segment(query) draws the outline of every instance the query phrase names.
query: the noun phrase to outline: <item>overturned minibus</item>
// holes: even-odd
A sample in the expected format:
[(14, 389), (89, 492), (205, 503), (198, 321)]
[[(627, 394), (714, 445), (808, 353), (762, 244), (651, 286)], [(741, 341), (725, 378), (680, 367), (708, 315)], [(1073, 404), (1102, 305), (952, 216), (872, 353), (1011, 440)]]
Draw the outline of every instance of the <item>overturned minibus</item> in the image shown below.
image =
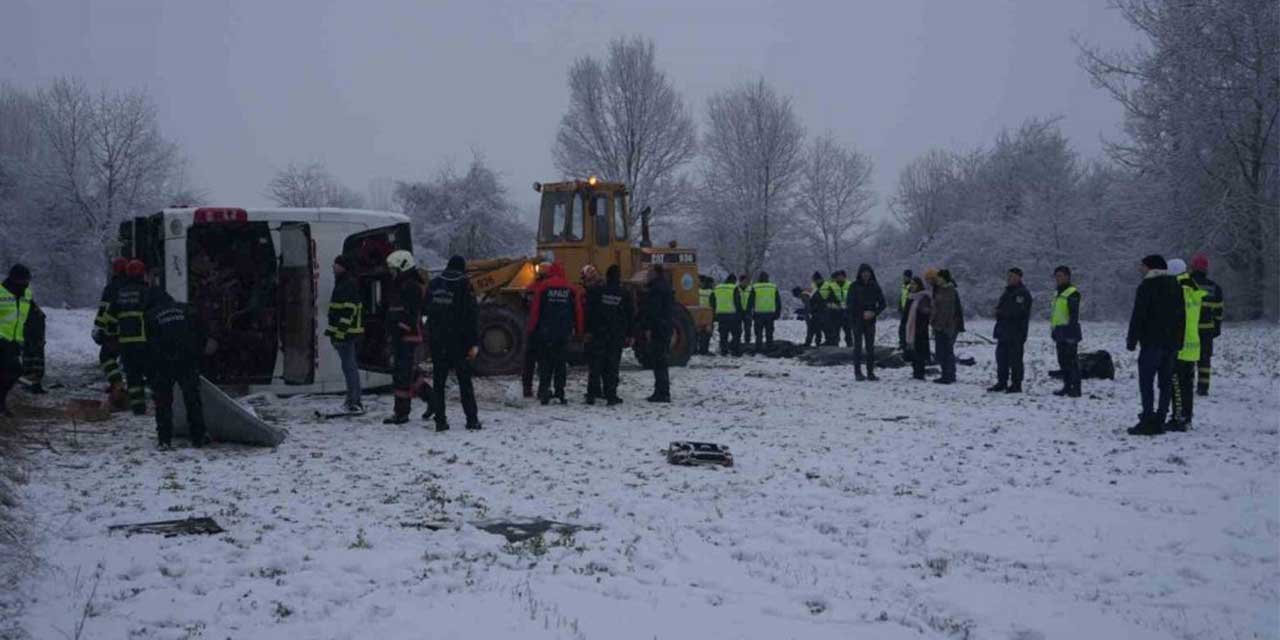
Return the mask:
[(355, 266), (363, 300), (365, 336), (358, 356), (366, 388), (390, 384), (391, 359), (383, 321), (391, 279), (384, 264), (387, 254), (399, 249), (413, 250), (409, 221), (404, 214), (350, 209), (187, 207), (169, 209), (121, 223), (114, 255), (142, 260), (147, 266), (149, 281), (163, 288), (177, 300), (191, 303), (209, 327), (210, 337), (217, 342), (217, 351), (203, 362), (203, 375), (218, 386), (247, 392), (266, 391), (284, 394), (340, 392), (345, 389), (339, 359), (324, 336), (328, 304), (334, 283), (331, 266), (335, 256), (346, 254)]

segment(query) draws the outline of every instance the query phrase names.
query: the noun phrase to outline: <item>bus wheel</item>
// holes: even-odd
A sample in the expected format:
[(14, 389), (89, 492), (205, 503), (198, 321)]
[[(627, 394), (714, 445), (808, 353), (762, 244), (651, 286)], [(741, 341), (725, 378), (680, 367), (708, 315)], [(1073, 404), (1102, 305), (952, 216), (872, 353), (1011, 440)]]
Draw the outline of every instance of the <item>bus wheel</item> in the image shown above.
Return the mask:
[(474, 369), (477, 374), (483, 376), (512, 374), (521, 372), (527, 343), (524, 314), (507, 306), (490, 304), (481, 306), (478, 312), (478, 326), (479, 352), (474, 363)]

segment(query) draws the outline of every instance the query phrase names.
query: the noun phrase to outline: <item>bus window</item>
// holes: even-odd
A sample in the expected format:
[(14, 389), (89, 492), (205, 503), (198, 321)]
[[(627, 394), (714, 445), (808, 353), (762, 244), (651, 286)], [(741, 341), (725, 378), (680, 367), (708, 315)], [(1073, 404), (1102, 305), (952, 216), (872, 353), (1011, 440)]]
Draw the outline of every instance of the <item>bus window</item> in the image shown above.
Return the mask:
[(595, 228), (595, 232), (596, 242), (598, 246), (607, 246), (610, 241), (610, 237), (609, 224), (610, 220), (609, 209), (609, 197), (605, 194), (599, 194), (593, 197), (592, 202), (593, 224)]
[(283, 223), (279, 229), (280, 245), (279, 294), (280, 316), (280, 342), (283, 355), (283, 381), (287, 384), (299, 385), (312, 384), (315, 378), (316, 348), (316, 296), (313, 277), (315, 256), (309, 225), (304, 223)]

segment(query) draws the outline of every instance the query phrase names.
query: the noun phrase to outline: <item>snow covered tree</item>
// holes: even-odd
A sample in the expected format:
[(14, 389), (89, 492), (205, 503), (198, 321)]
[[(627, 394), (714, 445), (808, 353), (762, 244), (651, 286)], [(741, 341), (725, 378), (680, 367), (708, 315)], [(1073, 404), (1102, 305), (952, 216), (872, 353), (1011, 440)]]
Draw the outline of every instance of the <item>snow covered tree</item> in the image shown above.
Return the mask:
[(487, 165), (483, 157), (476, 155), (464, 174), (447, 166), (430, 182), (398, 182), (394, 191), (394, 199), (400, 209), (412, 218), (415, 245), (442, 257), (459, 254), (469, 258), (488, 258), (527, 251), (535, 234), (518, 220), (516, 207), (511, 201), (499, 175)]
[(695, 157), (697, 138), (693, 118), (665, 74), (657, 68), (653, 41), (638, 37), (614, 39), (610, 44), (607, 62), (589, 56), (578, 59), (570, 68), (568, 78), (569, 106), (560, 123), (553, 154), (557, 169), (569, 176), (577, 178), (595, 175), (605, 180), (625, 183), (631, 191), (632, 208), (635, 212), (651, 206), (654, 221), (681, 209), (689, 189), (688, 182), (679, 171)]
[(323, 163), (317, 162), (302, 164), (291, 162), (285, 169), (279, 170), (269, 183), (266, 194), (277, 206), (286, 207), (317, 208), (322, 207), (347, 208), (360, 208), (364, 206), (364, 198), (357, 192), (345, 186), (327, 170)]
[(708, 104), (708, 128), (702, 146), (705, 158), (698, 204), (694, 214), (703, 237), (710, 242), (713, 254), (723, 267), (753, 274), (766, 264), (775, 240), (789, 225), (794, 214), (793, 197), (801, 181), (805, 133), (788, 97), (781, 96), (762, 79), (714, 94)]
[(800, 179), (801, 184), (796, 197), (797, 227), (801, 235), (808, 240), (809, 247), (821, 257), (828, 272), (845, 266), (846, 252), (857, 245), (866, 234), (867, 214), (877, 201), (871, 185), (872, 164), (869, 158), (852, 149), (841, 146), (829, 132), (813, 140), (803, 156), (803, 172)]
[(945, 226), (956, 219), (957, 194), (956, 183), (959, 178), (960, 156), (951, 152), (935, 149), (912, 161), (901, 170), (895, 195), (890, 201), (891, 211), (901, 226), (917, 238), (919, 248), (926, 247)]

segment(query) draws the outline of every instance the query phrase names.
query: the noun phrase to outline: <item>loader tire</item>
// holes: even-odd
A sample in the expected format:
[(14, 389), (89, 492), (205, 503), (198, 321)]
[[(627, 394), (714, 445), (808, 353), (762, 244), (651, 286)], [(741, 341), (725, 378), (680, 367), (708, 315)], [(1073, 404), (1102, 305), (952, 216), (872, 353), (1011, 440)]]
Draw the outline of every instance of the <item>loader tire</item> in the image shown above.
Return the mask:
[(477, 375), (483, 376), (517, 374), (522, 371), (525, 351), (528, 347), (525, 331), (526, 320), (523, 312), (504, 305), (488, 304), (480, 307), (478, 315), (479, 352), (474, 362), (474, 370)]
[[(676, 306), (673, 312), (672, 324), (673, 328), (668, 363), (672, 367), (679, 367), (686, 366), (690, 360), (696, 343), (696, 327), (690, 312), (683, 306)], [(651, 365), (646, 344), (641, 340), (636, 342), (633, 352), (637, 360), (643, 368), (650, 369)]]

